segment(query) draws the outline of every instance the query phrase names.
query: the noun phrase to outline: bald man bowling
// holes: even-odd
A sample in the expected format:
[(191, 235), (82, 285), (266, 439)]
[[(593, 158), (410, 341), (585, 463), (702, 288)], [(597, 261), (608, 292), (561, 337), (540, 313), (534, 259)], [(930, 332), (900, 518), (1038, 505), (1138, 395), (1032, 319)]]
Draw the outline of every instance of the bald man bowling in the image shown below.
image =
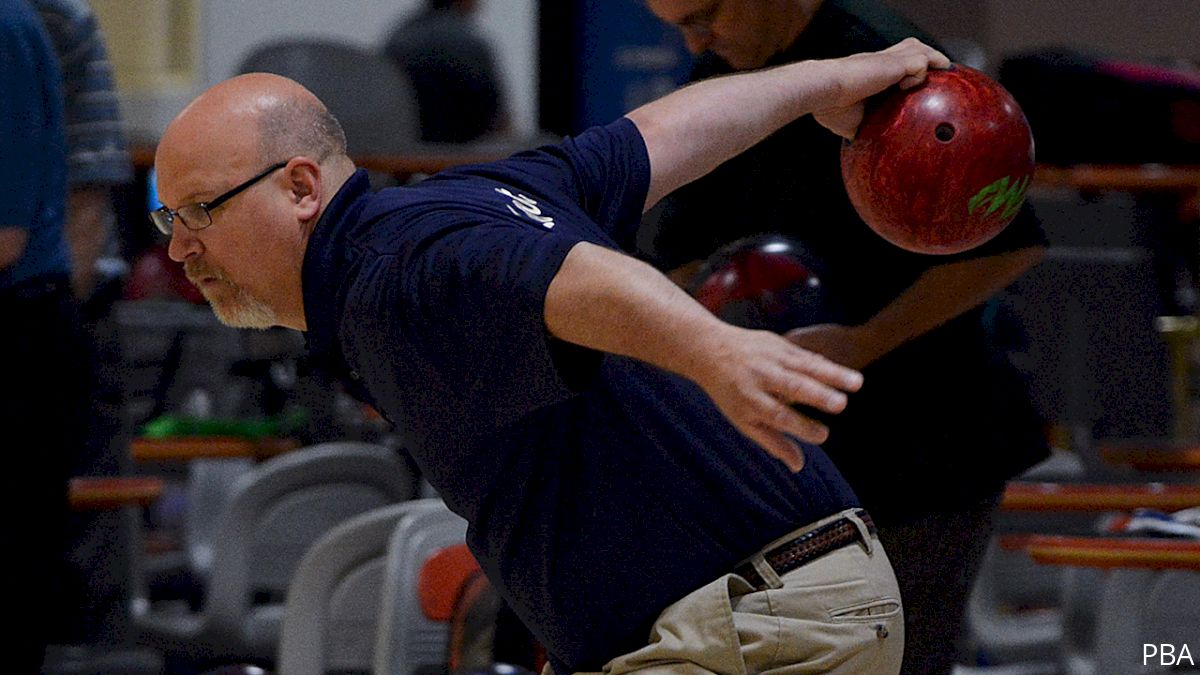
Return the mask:
[(948, 59), (918, 41), (907, 41), (882, 52), (797, 64), (698, 83), (561, 143), (488, 164), (452, 168), (416, 185), (374, 192), (346, 154), (343, 133), (320, 101), (292, 80), (256, 73), (217, 84), (189, 105), (164, 132), (156, 157), (162, 206), (151, 218), (171, 238), (170, 251), (226, 324), (245, 327), (285, 326), (304, 332), (311, 359), (386, 417), (450, 508), (469, 521), (468, 544), (493, 584), (546, 648), (554, 672), (794, 672), (897, 673), (903, 646), (901, 603), (893, 574), (869, 516), (819, 446), (829, 432), (793, 403), (836, 415), (861, 384), (861, 376), (772, 333), (739, 328), (719, 321), (662, 275), (628, 255), (641, 214), (666, 195), (798, 117), (808, 114), (847, 137), (861, 120), (862, 100), (893, 85), (913, 86)]

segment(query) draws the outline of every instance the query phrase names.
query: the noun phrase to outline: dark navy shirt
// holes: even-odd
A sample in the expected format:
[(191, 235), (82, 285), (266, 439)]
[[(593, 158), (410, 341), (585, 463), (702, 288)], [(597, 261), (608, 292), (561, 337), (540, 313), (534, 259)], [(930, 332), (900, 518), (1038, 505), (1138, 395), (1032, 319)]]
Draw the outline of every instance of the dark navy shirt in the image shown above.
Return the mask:
[(631, 247), (649, 185), (648, 156), (634, 124), (623, 120), (552, 146), (494, 163), (449, 170), (417, 185), (372, 193), (362, 171), (349, 180), (332, 200), (310, 240), (302, 275), (310, 352), (392, 421), (425, 474), (451, 508), (471, 522), (467, 543), (499, 590), (550, 653), (558, 672), (599, 669), (609, 659), (645, 645), (650, 624), (665, 606), (730, 570), (738, 561), (790, 530), (857, 503), (851, 491), (819, 448), (807, 447), (807, 466), (796, 475), (736, 431), (695, 384), (636, 360), (595, 352), (555, 340), (544, 326), (545, 293), (569, 250), (582, 241), (619, 249)]

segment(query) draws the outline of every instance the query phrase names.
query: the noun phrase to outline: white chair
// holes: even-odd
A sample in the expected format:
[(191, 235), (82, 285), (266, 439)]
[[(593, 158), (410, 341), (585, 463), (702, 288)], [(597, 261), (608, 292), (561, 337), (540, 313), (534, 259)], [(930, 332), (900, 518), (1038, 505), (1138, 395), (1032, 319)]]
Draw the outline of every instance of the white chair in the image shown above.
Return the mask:
[(1063, 600), (1062, 617), (1063, 637), (1060, 662), (1062, 675), (1102, 675), (1097, 669), (1095, 661), (1096, 650), (1096, 626), (1102, 592), (1106, 577), (1106, 570), (1083, 567), (1065, 567), (1063, 571)]
[(390, 537), (401, 523), (431, 509), (442, 509), (438, 500), (416, 500), (381, 508), (354, 517), (329, 531), (305, 554), (290, 585), (284, 611), (277, 665), (279, 672), (291, 675), (322, 675), (326, 673), (371, 672), (381, 607), (381, 589)]
[(249, 458), (222, 458), (218, 459), (198, 459), (188, 462), (182, 516), (182, 540), (180, 549), (145, 557), (142, 567), (151, 595), (156, 601), (164, 596), (184, 602), (205, 587), (211, 570), (215, 540), (222, 511), (227, 507), (238, 478), (254, 469), (255, 461)]
[(1179, 657), (1183, 645), (1188, 645), (1189, 652), (1200, 649), (1197, 637), (1200, 633), (1200, 573), (1180, 570), (1114, 569), (1109, 572), (1105, 583), (1096, 626), (1095, 673), (1121, 672), (1126, 673), (1195, 672), (1200, 653), (1192, 652), (1188, 670), (1170, 667), (1158, 653), (1151, 659), (1145, 659), (1145, 645), (1173, 645), (1173, 657)]
[(415, 482), (405, 465), (388, 448), (360, 443), (329, 443), (297, 450), (271, 459), (238, 478), (226, 509), (221, 512), (214, 540), (212, 566), (201, 612), (181, 611), (177, 605), (165, 610), (152, 605), (133, 618), (141, 643), (164, 651), (194, 659), (229, 659), (271, 661), (276, 654), (285, 593), (295, 568), (310, 545), (331, 528), (355, 515), (412, 498)]
[(1024, 551), (1004, 551), (993, 538), (986, 553), (969, 598), (967, 611), (971, 640), (977, 659), (990, 664), (1007, 664), (1037, 662), (1052, 664), (1058, 661), (1063, 632), (1061, 605), (1061, 569), (1035, 564)]
[(449, 624), (428, 619), (422, 609), (418, 589), (420, 571), (426, 560), (439, 550), (465, 541), (467, 522), (442, 505), (415, 515), (400, 522), (390, 539), (382, 593), (383, 602), (376, 642), (374, 673), (378, 675), (412, 675), (430, 668), (444, 668), (448, 649)]
[[(1036, 670), (1054, 670), (1060, 658), (1064, 634), (1063, 586), (1066, 571), (1061, 567), (1039, 565), (1033, 562), (1024, 551), (1004, 551), (994, 537), (985, 554), (972, 588), (967, 607), (967, 622), (971, 647), (977, 660), (992, 665), (1023, 666)], [(1056, 450), (1049, 458), (1022, 473), (1020, 480), (1066, 482), (1080, 479), (1084, 474), (1084, 466), (1076, 454)], [(1072, 519), (1053, 512), (1035, 515), (1021, 514), (1016, 522), (1006, 525), (1021, 531), (1060, 531), (1071, 525)], [(1009, 518), (1002, 516), (997, 520), (997, 529), (1003, 531)]]

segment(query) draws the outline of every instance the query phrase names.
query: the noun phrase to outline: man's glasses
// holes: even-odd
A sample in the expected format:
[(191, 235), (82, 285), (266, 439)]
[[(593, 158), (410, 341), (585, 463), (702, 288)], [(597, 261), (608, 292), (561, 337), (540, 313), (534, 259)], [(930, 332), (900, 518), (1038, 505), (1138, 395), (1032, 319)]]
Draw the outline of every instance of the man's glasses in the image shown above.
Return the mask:
[(288, 161), (274, 164), (253, 177), (209, 201), (181, 206), (178, 210), (163, 206), (150, 212), (149, 217), (158, 230), (165, 235), (171, 236), (176, 221), (181, 222), (188, 230), (195, 231), (203, 230), (212, 224), (211, 212), (238, 194), (247, 189), (273, 172), (286, 166)]

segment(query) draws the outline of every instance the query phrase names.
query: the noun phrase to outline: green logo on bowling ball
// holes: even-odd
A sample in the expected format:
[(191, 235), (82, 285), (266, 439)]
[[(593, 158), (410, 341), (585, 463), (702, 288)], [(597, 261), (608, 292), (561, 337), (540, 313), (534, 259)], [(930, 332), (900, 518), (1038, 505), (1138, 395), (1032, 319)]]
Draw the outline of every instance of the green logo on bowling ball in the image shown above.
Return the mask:
[(1004, 219), (1011, 218), (1016, 212), (1023, 201), (1030, 182), (1030, 175), (1014, 180), (1009, 176), (1005, 176), (983, 188), (968, 201), (968, 214), (974, 214), (978, 209), (986, 207), (985, 216), (991, 216), (997, 211), (1003, 209), (1000, 215)]

